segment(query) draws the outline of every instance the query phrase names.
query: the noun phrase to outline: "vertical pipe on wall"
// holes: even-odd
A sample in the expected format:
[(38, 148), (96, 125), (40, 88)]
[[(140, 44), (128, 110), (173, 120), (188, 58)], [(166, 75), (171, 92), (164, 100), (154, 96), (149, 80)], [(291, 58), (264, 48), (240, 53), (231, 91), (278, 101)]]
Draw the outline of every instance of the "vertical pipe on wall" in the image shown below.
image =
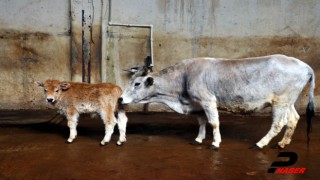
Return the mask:
[(150, 50), (151, 62), (150, 66), (153, 67), (154, 65), (154, 61), (153, 57), (154, 59), (153, 54), (153, 26), (151, 23), (150, 28)]
[(85, 70), (85, 52), (84, 47), (85, 49), (85, 45), (84, 42), (85, 44), (84, 33), (85, 23), (84, 10), (82, 10), (82, 82), (85, 82), (85, 73), (86, 75)]
[(101, 81), (103, 82), (107, 82), (107, 68), (106, 70), (107, 62), (107, 47), (106, 49), (107, 43), (107, 27), (108, 23), (107, 14), (107, 0), (101, 0), (101, 7), (102, 9), (101, 14), (102, 12), (101, 19), (101, 56)]
[[(81, 81), (82, 79), (82, 77), (78, 77), (77, 66), (78, 62), (78, 49), (76, 44), (77, 40), (76, 31), (77, 31), (76, 24), (77, 26), (76, 17), (77, 19), (76, 5), (74, 0), (70, 0), (70, 21), (71, 37), (70, 41), (71, 47), (71, 69), (71, 81)], [(81, 63), (80, 61), (79, 64)]]
[(88, 62), (87, 69), (88, 67), (87, 74), (88, 72), (87, 78), (87, 82), (90, 83), (91, 83), (91, 77), (92, 67), (91, 67), (93, 62), (92, 61), (92, 54), (94, 50), (93, 51), (94, 46), (93, 33), (93, 28), (95, 12), (94, 4), (93, 0), (90, 1), (92, 2), (88, 1), (89, 5), (89, 17), (88, 15), (89, 21), (89, 26), (88, 24), (89, 32), (89, 36), (90, 34), (89, 41), (89, 46), (88, 53), (89, 59), (88, 57)]

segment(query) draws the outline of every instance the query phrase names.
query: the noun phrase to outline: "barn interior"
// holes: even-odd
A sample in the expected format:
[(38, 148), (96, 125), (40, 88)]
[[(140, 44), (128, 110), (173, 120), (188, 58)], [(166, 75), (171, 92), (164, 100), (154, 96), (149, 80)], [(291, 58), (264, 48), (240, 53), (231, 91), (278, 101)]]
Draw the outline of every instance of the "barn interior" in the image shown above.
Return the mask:
[[(257, 1), (215, 0), (133, 0), (78, 0), (62, 1), (38, 0), (18, 1), (2, 0), (0, 4), (0, 90), (0, 179), (7, 179), (107, 179), (150, 179), (206, 179), (211, 178), (234, 179), (238, 177), (270, 179), (275, 178), (290, 179), (303, 178), (314, 179), (320, 175), (319, 134), (320, 91), (319, 87), (320, 71), (320, 3), (316, 0), (299, 1), (283, 0)], [(79, 137), (73, 144), (64, 144), (68, 136), (67, 120), (44, 100), (43, 90), (36, 86), (33, 82), (51, 79), (90, 83), (111, 82), (124, 88), (131, 74), (124, 70), (144, 65), (148, 58), (155, 72), (186, 59), (197, 57), (213, 57), (234, 59), (269, 55), (282, 54), (297, 58), (311, 66), (315, 73), (316, 84), (314, 95), (316, 116), (314, 118), (310, 143), (307, 145), (305, 111), (308, 101), (309, 84), (304, 90), (295, 105), (301, 117), (290, 145), (284, 149), (277, 150), (267, 147), (262, 150), (248, 149), (269, 130), (272, 121), (270, 109), (252, 114), (236, 114), (221, 112), (220, 116), (222, 140), (221, 148), (217, 151), (206, 149), (212, 138), (211, 127), (207, 126), (207, 137), (203, 145), (193, 146), (188, 143), (197, 136), (198, 124), (195, 117), (177, 114), (164, 105), (155, 103), (146, 106), (141, 104), (132, 104), (128, 106), (127, 142), (121, 147), (114, 145), (119, 132), (115, 131), (111, 144), (104, 147), (99, 147), (99, 141), (104, 135), (103, 125), (100, 119), (84, 115), (79, 120)], [(280, 152), (295, 152), (298, 156), (297, 162), (287, 168), (308, 168), (303, 174), (273, 174), (267, 172), (273, 162), (288, 160), (277, 157)], [(272, 142), (271, 145), (279, 141), (285, 132), (281, 132)]]

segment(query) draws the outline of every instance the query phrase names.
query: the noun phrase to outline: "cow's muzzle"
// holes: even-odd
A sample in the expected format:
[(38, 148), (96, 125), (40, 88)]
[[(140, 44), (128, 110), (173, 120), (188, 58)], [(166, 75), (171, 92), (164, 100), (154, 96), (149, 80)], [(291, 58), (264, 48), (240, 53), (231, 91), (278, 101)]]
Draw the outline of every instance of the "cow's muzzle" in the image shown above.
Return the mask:
[(119, 96), (118, 101), (121, 105), (123, 101), (123, 99), (124, 98), (120, 97)]
[(126, 105), (124, 104), (128, 104), (132, 102), (132, 100), (128, 98), (124, 97), (126, 96), (122, 96), (118, 98), (118, 103)]

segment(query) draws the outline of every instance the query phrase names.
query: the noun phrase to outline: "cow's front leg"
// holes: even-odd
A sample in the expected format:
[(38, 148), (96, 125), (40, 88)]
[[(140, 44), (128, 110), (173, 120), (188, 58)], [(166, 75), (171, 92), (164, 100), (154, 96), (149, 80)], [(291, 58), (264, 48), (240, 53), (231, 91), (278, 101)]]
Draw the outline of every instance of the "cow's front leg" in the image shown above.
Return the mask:
[(71, 109), (67, 111), (67, 115), (68, 125), (70, 132), (69, 137), (66, 142), (67, 143), (72, 143), (76, 137), (77, 135), (77, 131), (76, 127), (77, 129), (78, 119), (79, 115), (76, 110), (72, 109)]
[(219, 118), (218, 113), (217, 106), (216, 102), (202, 102), (201, 104), (203, 108), (208, 119), (208, 123), (212, 126), (213, 130), (213, 141), (210, 147), (210, 149), (215, 149), (215, 150), (219, 148), (221, 141), (221, 136), (219, 128)]
[(206, 133), (206, 124), (207, 120), (206, 117), (198, 116), (197, 118), (199, 125), (199, 129), (198, 136), (196, 138), (193, 142), (190, 143), (193, 145), (198, 145), (203, 143), (201, 142), (205, 139)]
[(100, 144), (100, 145), (104, 146), (104, 145), (108, 144), (111, 138), (112, 133), (113, 134), (115, 123), (116, 125), (116, 119), (114, 114), (111, 109), (112, 108), (108, 108), (108, 110), (104, 111), (101, 112), (101, 117), (105, 125), (105, 135), (103, 139)]

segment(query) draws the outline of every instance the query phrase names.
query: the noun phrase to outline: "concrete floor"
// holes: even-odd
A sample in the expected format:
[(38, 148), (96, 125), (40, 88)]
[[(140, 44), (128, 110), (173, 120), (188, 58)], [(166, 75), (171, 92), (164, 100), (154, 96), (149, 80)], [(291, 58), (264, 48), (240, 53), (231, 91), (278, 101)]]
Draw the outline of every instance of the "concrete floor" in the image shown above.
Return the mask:
[[(59, 124), (47, 123), (48, 119), (52, 119), (55, 113), (51, 111), (29, 111), (25, 112), (0, 112), (0, 123), (5, 124), (9, 122), (22, 122), (26, 123), (43, 122), (38, 124), (24, 125), (0, 125), (0, 179), (318, 179), (320, 175), (320, 146), (319, 141), (320, 129), (319, 116), (314, 118), (310, 147), (306, 143), (306, 119), (302, 117), (295, 132), (292, 143), (285, 150), (275, 150), (268, 147), (262, 150), (247, 149), (266, 134), (271, 124), (271, 116), (248, 116), (220, 115), (221, 125), (222, 143), (219, 150), (215, 151), (207, 149), (212, 140), (211, 128), (207, 125), (207, 138), (203, 145), (193, 146), (188, 143), (197, 136), (198, 126), (195, 118), (171, 113), (157, 113), (146, 115), (138, 113), (128, 113), (129, 120), (127, 130), (127, 143), (120, 147), (114, 145), (118, 137), (118, 131), (114, 133), (111, 143), (104, 147), (98, 146), (103, 137), (104, 131), (102, 123), (99, 119), (91, 119), (87, 116), (81, 117), (78, 129), (78, 136), (74, 144), (64, 144), (69, 132), (65, 120)], [(287, 159), (280, 159), (276, 156), (282, 151), (287, 152), (295, 152), (298, 156), (298, 161), (290, 167), (303, 167), (308, 169), (303, 175), (294, 174), (288, 175), (268, 174), (267, 171), (272, 162)], [(282, 137), (278, 136), (271, 144), (274, 144)]]

